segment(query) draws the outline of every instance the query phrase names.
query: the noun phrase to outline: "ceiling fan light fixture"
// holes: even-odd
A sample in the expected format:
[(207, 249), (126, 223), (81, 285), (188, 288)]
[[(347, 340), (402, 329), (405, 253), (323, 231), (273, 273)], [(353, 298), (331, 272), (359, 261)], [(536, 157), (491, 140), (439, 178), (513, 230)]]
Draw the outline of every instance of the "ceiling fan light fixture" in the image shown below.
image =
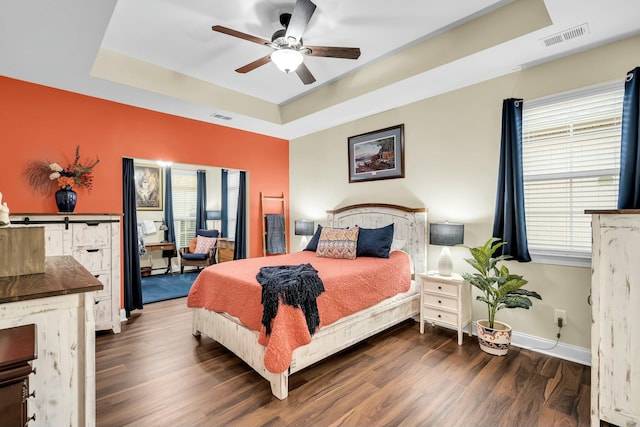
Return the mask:
[(303, 55), (299, 51), (287, 48), (283, 48), (273, 52), (271, 55), (271, 59), (273, 63), (277, 66), (277, 68), (286, 73), (296, 70), (303, 61)]

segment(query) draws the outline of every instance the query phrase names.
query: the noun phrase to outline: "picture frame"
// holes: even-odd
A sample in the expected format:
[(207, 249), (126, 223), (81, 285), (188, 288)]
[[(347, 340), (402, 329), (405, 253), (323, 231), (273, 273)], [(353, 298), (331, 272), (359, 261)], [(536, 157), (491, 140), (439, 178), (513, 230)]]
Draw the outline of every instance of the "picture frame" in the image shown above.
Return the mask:
[(147, 210), (151, 211), (158, 210), (163, 210), (163, 171), (160, 166), (144, 164), (134, 164), (134, 171), (136, 198), (136, 210)]
[(349, 183), (396, 178), (404, 178), (404, 124), (394, 126), (350, 137), (348, 139)]

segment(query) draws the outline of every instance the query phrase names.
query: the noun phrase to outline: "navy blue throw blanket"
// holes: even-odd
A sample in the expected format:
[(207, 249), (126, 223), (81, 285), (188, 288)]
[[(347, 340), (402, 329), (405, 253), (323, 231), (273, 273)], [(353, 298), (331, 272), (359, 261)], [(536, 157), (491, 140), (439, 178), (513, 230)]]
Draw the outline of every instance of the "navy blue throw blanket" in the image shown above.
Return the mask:
[(257, 281), (262, 285), (262, 298), (263, 312), (262, 323), (266, 329), (266, 336), (271, 334), (271, 323), (277, 313), (279, 300), (286, 304), (299, 308), (303, 311), (310, 334), (314, 334), (320, 322), (316, 299), (324, 290), (324, 286), (315, 269), (308, 264), (262, 267), (256, 277)]

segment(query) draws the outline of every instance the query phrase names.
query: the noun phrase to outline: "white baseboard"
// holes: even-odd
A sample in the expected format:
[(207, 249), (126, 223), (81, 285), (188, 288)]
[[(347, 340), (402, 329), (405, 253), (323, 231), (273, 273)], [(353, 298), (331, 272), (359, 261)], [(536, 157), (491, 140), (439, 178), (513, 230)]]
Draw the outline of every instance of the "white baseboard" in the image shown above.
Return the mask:
[[(582, 364), (582, 365), (591, 366), (591, 353), (590, 349), (585, 348), (559, 342), (556, 346), (556, 341), (543, 338), (515, 331), (513, 331), (511, 345), (543, 354)], [(477, 336), (475, 321), (471, 325), (473, 334)]]
[(121, 309), (120, 312), (120, 318), (121, 322), (125, 322), (129, 319), (126, 316), (126, 311), (125, 309)]
[(591, 366), (591, 353), (590, 349), (580, 347), (560, 342), (555, 346), (556, 341), (513, 331), (512, 336), (512, 340), (511, 345), (522, 348), (570, 361), (582, 364), (582, 365)]

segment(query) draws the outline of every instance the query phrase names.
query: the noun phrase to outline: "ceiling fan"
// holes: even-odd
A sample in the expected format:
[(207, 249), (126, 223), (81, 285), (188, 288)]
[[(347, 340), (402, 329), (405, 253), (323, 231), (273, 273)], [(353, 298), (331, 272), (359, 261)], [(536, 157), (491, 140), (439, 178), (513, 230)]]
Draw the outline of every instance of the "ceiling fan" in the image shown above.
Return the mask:
[(304, 63), (304, 56), (327, 57), (349, 59), (359, 59), (361, 49), (346, 47), (310, 46), (303, 45), (302, 36), (316, 8), (315, 4), (309, 0), (297, 0), (292, 13), (284, 13), (280, 15), (280, 22), (283, 27), (272, 35), (271, 41), (218, 25), (212, 27), (212, 30), (270, 47), (275, 50), (269, 54), (235, 70), (239, 73), (246, 73), (272, 61), (280, 70), (287, 73), (294, 71), (305, 85), (314, 83), (316, 79)]

